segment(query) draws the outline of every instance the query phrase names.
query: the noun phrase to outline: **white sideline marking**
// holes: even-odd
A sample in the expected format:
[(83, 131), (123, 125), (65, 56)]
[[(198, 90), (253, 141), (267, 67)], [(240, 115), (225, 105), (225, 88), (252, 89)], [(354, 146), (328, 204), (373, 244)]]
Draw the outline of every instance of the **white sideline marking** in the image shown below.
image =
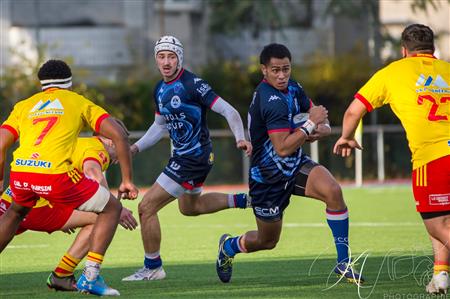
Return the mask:
[(38, 248), (44, 248), (49, 247), (49, 244), (38, 244), (36, 245), (8, 245), (7, 248), (10, 249), (21, 249)]

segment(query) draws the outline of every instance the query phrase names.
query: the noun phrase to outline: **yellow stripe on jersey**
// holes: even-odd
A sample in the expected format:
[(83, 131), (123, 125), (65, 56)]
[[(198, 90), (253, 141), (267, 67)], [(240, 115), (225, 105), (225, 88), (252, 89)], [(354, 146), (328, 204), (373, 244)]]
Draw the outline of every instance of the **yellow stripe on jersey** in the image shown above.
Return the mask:
[(450, 154), (450, 63), (435, 58), (431, 55), (424, 54), (416, 57), (408, 57), (392, 63), (379, 71), (360, 89), (355, 97), (359, 99), (369, 108), (377, 108), (388, 104), (401, 122), (405, 130), (412, 155), (413, 169), (417, 168), (439, 158)]
[(68, 90), (52, 88), (43, 92), (38, 93), (27, 99), (17, 103), (8, 118), (3, 124), (14, 130), (19, 134), (20, 142), (18, 149), (14, 151), (11, 171), (53, 174), (65, 173), (73, 169), (70, 161), (79, 134), (85, 122), (94, 130), (98, 130), (101, 121), (108, 116), (105, 110), (77, 93)]

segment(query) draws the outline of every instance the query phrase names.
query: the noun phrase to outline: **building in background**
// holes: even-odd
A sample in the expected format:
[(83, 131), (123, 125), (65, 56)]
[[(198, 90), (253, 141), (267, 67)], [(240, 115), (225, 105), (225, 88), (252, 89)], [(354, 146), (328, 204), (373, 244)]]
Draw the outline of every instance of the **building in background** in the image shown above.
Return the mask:
[[(425, 11), (417, 8), (414, 10), (410, 1), (380, 0), (380, 20), (383, 25), (383, 30), (395, 40), (399, 40), (404, 27), (413, 23), (421, 23), (430, 26), (433, 30), (437, 38), (435, 43), (436, 47), (436, 55), (438, 58), (450, 61), (450, 3), (445, 0), (439, 0), (433, 2), (436, 7), (429, 3)], [(393, 47), (388, 44), (382, 51), (382, 57), (385, 58), (398, 55)]]
[[(251, 57), (257, 56), (263, 46), (271, 42), (284, 43), (291, 49), (295, 63), (304, 63), (311, 54), (318, 52), (332, 56), (358, 47), (369, 55), (371, 44), (369, 17), (364, 10), (352, 17), (327, 13), (329, 0), (274, 0), (281, 8), (282, 17), (291, 17), (293, 21), (281, 30), (264, 30), (255, 36), (251, 29), (242, 28), (238, 34), (230, 35), (216, 33), (212, 34), (209, 28), (210, 11), (208, 1), (199, 0), (59, 0), (0, 0), (0, 71), (6, 66), (21, 63), (24, 57), (33, 61), (38, 57), (38, 44), (43, 51), (45, 58), (70, 59), (72, 65), (89, 71), (91, 79), (104, 78), (114, 80), (124, 71), (132, 71), (136, 66), (153, 65), (153, 44), (160, 35), (169, 34), (177, 36), (185, 46), (185, 57), (186, 65), (194, 69), (216, 59), (237, 59), (244, 62), (249, 62)], [(437, 44), (440, 58), (450, 59), (449, 20), (450, 4), (446, 1), (438, 1), (439, 9), (435, 11), (429, 7), (428, 14), (420, 11), (412, 12), (411, 1), (379, 0), (381, 28), (397, 39), (403, 27), (410, 23), (419, 22), (431, 25), (439, 37)], [(391, 56), (394, 48), (388, 47), (382, 51), (383, 57)]]

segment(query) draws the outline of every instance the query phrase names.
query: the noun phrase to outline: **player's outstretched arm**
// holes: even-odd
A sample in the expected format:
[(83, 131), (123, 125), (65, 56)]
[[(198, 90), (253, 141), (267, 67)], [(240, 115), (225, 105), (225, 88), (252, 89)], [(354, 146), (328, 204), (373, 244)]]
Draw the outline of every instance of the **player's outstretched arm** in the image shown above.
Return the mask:
[(143, 136), (134, 144), (130, 148), (133, 155), (144, 150), (149, 148), (158, 142), (164, 135), (164, 134), (168, 132), (166, 125), (166, 121), (164, 117), (158, 114), (155, 114), (155, 120), (154, 122)]
[(112, 140), (115, 146), (117, 155), (120, 165), (122, 177), (122, 182), (119, 188), (119, 197), (132, 199), (136, 198), (138, 194), (138, 190), (132, 182), (132, 173), (131, 158), (130, 147), (128, 143), (128, 139), (127, 135), (125, 131), (117, 122), (110, 118), (106, 118), (101, 123), (99, 131), (100, 135), (104, 136)]
[(245, 152), (248, 157), (252, 151), (252, 146), (250, 142), (245, 139), (244, 129), (242, 120), (237, 110), (226, 101), (219, 97), (211, 108), (211, 110), (222, 115), (227, 121), (229, 126), (233, 133), (235, 137), (237, 147)]
[(4, 167), (6, 159), (6, 155), (7, 151), (12, 145), (14, 143), (15, 139), (14, 135), (9, 131), (5, 129), (1, 128), (0, 129), (0, 193), (1, 195), (4, 191)]
[(350, 156), (352, 149), (356, 148), (361, 150), (362, 148), (357, 142), (354, 137), (356, 129), (360, 121), (367, 111), (366, 107), (358, 99), (354, 99), (350, 105), (347, 109), (344, 115), (342, 130), (342, 134), (336, 143), (334, 147), (333, 152), (337, 155), (344, 157)]

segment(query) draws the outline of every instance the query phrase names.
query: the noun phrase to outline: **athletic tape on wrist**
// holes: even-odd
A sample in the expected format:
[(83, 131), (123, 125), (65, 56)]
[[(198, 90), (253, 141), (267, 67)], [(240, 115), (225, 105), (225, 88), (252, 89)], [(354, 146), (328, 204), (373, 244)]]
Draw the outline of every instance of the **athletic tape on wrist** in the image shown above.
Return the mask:
[(306, 129), (308, 133), (307, 135), (309, 135), (313, 132), (316, 127), (316, 124), (309, 119), (299, 128), (303, 128)]

